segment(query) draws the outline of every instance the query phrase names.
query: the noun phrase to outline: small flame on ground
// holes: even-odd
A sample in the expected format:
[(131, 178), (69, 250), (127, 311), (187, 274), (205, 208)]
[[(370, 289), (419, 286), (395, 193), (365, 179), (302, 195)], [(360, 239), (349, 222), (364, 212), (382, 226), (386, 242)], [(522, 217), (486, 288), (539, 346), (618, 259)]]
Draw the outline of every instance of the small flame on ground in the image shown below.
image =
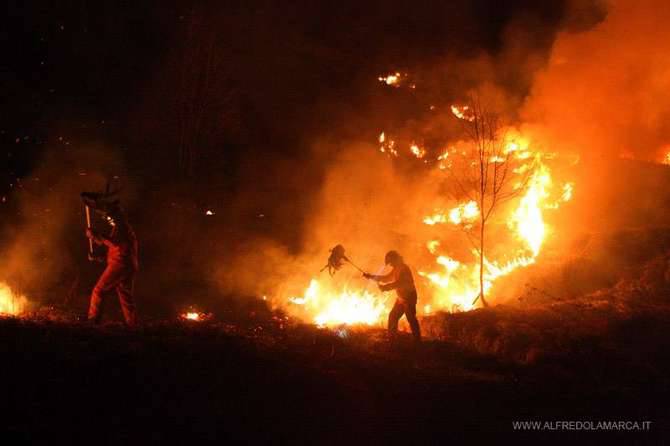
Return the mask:
[(378, 79), (381, 82), (386, 84), (387, 85), (395, 87), (399, 87), (402, 76), (403, 75), (399, 72), (395, 72), (395, 73), (388, 74), (384, 76), (379, 76)]
[(11, 315), (16, 316), (26, 311), (28, 301), (26, 297), (13, 291), (6, 283), (0, 281), (0, 315)]
[(187, 321), (200, 322), (205, 321), (211, 319), (212, 315), (211, 313), (207, 313), (196, 311), (191, 310), (183, 313), (179, 317), (183, 320)]

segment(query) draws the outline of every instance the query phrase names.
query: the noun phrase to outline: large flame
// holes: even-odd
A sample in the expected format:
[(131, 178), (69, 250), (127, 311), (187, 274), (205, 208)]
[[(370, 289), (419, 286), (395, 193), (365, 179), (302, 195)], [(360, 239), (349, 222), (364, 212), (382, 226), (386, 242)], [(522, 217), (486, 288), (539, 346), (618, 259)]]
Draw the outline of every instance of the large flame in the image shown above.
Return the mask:
[(359, 324), (374, 325), (383, 319), (384, 314), (389, 312), (386, 308), (387, 299), (384, 295), (370, 292), (366, 290), (358, 290), (354, 291), (346, 289), (339, 292), (323, 288), (316, 279), (312, 279), (309, 286), (302, 297), (296, 297), (288, 299), (292, 304), (300, 306), (308, 313), (314, 315), (313, 320), (318, 326), (329, 326), (345, 324), (350, 325)]
[[(520, 193), (514, 209), (507, 219), (507, 226), (512, 232), (515, 239), (521, 241), (521, 247), (509, 246), (509, 252), (520, 252), (517, 256), (509, 260), (501, 262), (484, 258), (483, 287), (485, 293), (489, 293), (498, 278), (505, 276), (518, 269), (534, 264), (546, 239), (548, 232), (543, 213), (547, 209), (557, 209), (561, 203), (571, 200), (573, 192), (574, 183), (565, 183), (560, 190), (560, 196), (557, 200), (551, 201), (554, 184), (549, 166), (543, 160), (553, 158), (555, 154), (546, 154), (530, 150), (528, 140), (511, 130), (503, 153), (525, 162), (513, 172), (519, 175), (528, 175), (527, 184), (517, 184)], [(474, 249), (472, 263), (464, 264), (438, 253), (439, 241), (432, 240), (427, 243), (428, 250), (436, 256), (436, 263), (443, 268), (438, 272), (419, 271), (419, 274), (429, 280), (435, 290), (434, 302), (439, 307), (452, 311), (457, 310), (466, 311), (473, 308), (476, 299), (480, 292), (479, 277), (479, 253)], [(431, 226), (440, 223), (462, 225), (467, 229), (480, 218), (477, 202), (469, 201), (458, 205), (447, 212), (439, 213), (424, 218), (424, 223)], [(495, 158), (491, 163), (502, 162)]]
[[(535, 264), (550, 231), (545, 220), (545, 212), (557, 209), (561, 204), (570, 200), (574, 191), (574, 183), (557, 181), (552, 175), (551, 162), (558, 155), (532, 149), (529, 139), (515, 129), (504, 129), (504, 145), (501, 153), (487, 160), (491, 165), (510, 162), (510, 184), (515, 192), (509, 202), (498, 208), (498, 227), (508, 231), (508, 236), (488, 243), (499, 249), (486, 251), (483, 260), (483, 288), (487, 297), (493, 293), (495, 281), (517, 270)], [(434, 264), (419, 265), (417, 281), (422, 283), (424, 292), (421, 297), (423, 313), (428, 314), (435, 311), (467, 311), (473, 308), (480, 293), (480, 252), (476, 249), (472, 250), (470, 260), (456, 260), (449, 251), (449, 244), (440, 244), (439, 225), (451, 226), (450, 234), (455, 230), (476, 231), (481, 222), (481, 211), (476, 201), (468, 200), (460, 203), (454, 202), (445, 207), (435, 208), (433, 213), (419, 219), (426, 225), (431, 226), (435, 236), (425, 242), (426, 249), (434, 258)], [(322, 326), (335, 326), (343, 324), (357, 324), (376, 325), (383, 322), (394, 300), (390, 294), (366, 290), (364, 280), (338, 288), (332, 281), (313, 279), (302, 296), (288, 299), (291, 311)], [(452, 161), (464, 157), (465, 161), (472, 152), (471, 143), (462, 142), (443, 150), (433, 158), (427, 149), (414, 143), (410, 143), (410, 154), (435, 168), (438, 175), (447, 175), (454, 166)], [(394, 140), (383, 131), (379, 136), (380, 151), (395, 158), (401, 157)], [(468, 121), (474, 120), (474, 116), (470, 107), (453, 105), (450, 110), (456, 117)], [(505, 252), (504, 258), (493, 259), (491, 252)], [(395, 82), (394, 78), (379, 78), (387, 82)], [(443, 201), (445, 197), (434, 197)]]
[(534, 257), (538, 255), (546, 235), (546, 229), (543, 218), (542, 207), (549, 195), (548, 189), (551, 188), (552, 182), (550, 173), (545, 165), (541, 165), (530, 178), (528, 189), (526, 193), (521, 199), (519, 205), (509, 220), (508, 223), (512, 229), (516, 231), (517, 236), (524, 241)]
[(13, 291), (6, 283), (0, 281), (0, 315), (18, 315), (22, 313), (27, 309), (28, 301), (26, 297)]

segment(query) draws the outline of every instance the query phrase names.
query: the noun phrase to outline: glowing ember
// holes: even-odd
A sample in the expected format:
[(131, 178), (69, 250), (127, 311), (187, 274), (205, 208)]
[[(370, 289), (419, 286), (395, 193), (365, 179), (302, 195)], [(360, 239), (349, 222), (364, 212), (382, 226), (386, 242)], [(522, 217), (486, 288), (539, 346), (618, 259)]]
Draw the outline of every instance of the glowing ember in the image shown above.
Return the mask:
[(451, 111), (457, 118), (472, 122), (474, 120), (474, 116), (469, 106), (465, 105), (466, 106), (451, 105)]
[(205, 213), (205, 215), (210, 216), (216, 215), (215, 214), (212, 210), (208, 210)]
[(381, 82), (386, 84), (387, 85), (395, 87), (399, 87), (402, 75), (399, 71), (394, 73), (383, 76), (379, 76), (378, 79)]
[(188, 311), (180, 314), (180, 319), (187, 321), (200, 322), (208, 320), (212, 318), (212, 313), (206, 313), (195, 311)]
[(24, 312), (28, 304), (28, 299), (24, 296), (16, 293), (6, 284), (0, 281), (0, 315), (18, 315)]
[(410, 146), (410, 150), (412, 154), (414, 154), (417, 158), (421, 159), (422, 158), (426, 155), (426, 150), (420, 147), (414, 143), (413, 142)]
[(380, 144), (380, 152), (385, 153), (389, 155), (395, 157), (400, 156), (395, 147), (395, 141), (391, 139), (388, 139), (383, 131), (379, 136), (378, 140)]

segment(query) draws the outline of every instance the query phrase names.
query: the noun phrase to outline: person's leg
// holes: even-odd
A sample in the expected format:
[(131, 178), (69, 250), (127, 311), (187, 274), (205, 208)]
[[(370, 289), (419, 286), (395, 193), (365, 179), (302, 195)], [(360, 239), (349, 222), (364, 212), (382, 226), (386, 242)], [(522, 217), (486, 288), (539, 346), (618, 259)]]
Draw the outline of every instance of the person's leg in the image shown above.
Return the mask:
[(421, 335), (420, 326), (416, 316), (416, 304), (405, 304), (405, 315), (409, 323), (412, 333), (414, 337), (415, 341), (420, 342), (421, 340)]
[(133, 293), (135, 272), (126, 272), (116, 288), (119, 300), (126, 324), (129, 326), (135, 326), (137, 323), (137, 319), (136, 308)]
[(105, 297), (106, 293), (107, 293), (115, 288), (119, 282), (119, 275), (117, 270), (108, 267), (102, 274), (94, 287), (91, 295), (88, 313), (88, 320), (97, 324), (101, 320)]
[(388, 319), (388, 330), (391, 341), (395, 340), (397, 334), (398, 322), (400, 318), (401, 318), (405, 311), (404, 306), (397, 300), (389, 314)]

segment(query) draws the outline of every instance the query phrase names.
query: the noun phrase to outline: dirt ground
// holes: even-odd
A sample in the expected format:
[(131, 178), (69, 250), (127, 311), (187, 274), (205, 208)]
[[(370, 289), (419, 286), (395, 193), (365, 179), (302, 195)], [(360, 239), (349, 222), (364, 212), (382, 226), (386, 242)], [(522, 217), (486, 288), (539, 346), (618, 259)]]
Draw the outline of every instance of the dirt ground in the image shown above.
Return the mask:
[[(423, 322), (433, 334), (416, 350), (406, 334), (399, 347), (391, 349), (381, 328), (326, 330), (287, 321), (276, 315), (263, 321), (187, 323), (175, 321), (151, 322), (133, 331), (114, 323), (92, 328), (81, 323), (43, 319), (0, 319), (0, 383), (6, 410), (2, 420), (2, 437), (17, 443), (42, 440), (110, 444), (165, 444), (236, 440), (242, 442), (331, 444), (376, 444), (395, 440), (410, 444), (432, 444), (506, 434), (518, 440), (537, 437), (563, 441), (569, 437), (597, 444), (602, 440), (640, 444), (664, 437), (670, 426), (670, 378), (670, 316), (661, 312), (641, 313), (612, 320), (601, 332), (575, 334), (559, 344), (530, 342), (534, 332), (525, 326), (521, 343), (518, 335), (510, 336), (514, 341), (486, 344), (505, 348), (478, 348), (481, 336), (466, 335), (467, 319), (477, 326), (490, 327), (492, 319), (499, 331), (526, 310), (492, 309)], [(649, 432), (514, 431), (513, 421), (652, 421)], [(447, 323), (451, 328), (435, 336), (437, 324)]]

